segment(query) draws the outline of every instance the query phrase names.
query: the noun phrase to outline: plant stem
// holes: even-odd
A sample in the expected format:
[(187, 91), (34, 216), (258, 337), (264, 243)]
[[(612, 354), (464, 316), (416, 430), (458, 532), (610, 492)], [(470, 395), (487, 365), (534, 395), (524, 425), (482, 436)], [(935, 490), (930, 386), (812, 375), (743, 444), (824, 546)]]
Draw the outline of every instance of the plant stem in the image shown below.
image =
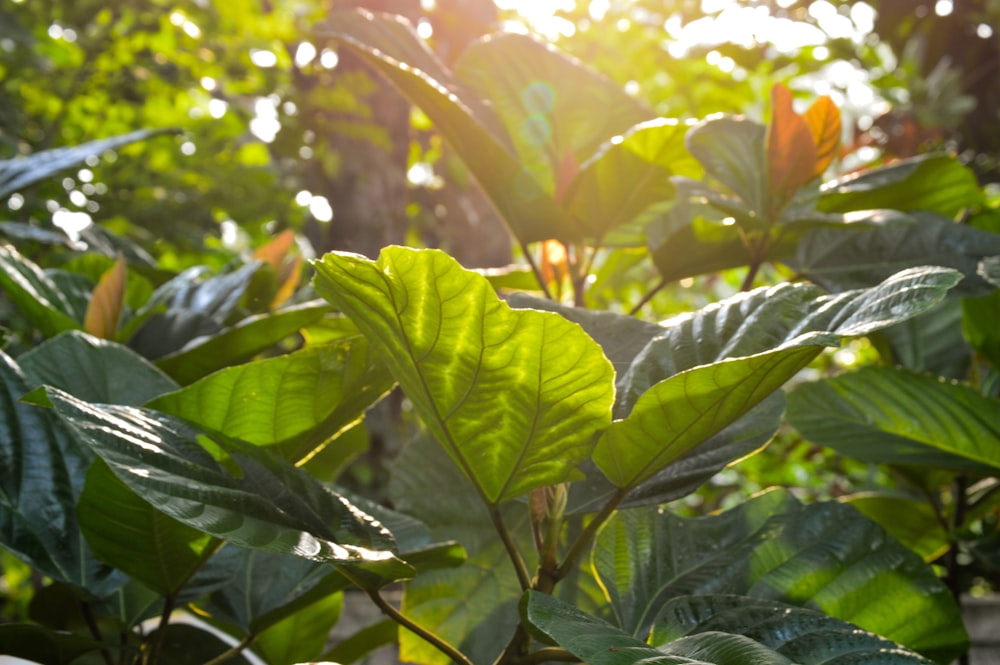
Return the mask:
[(757, 274), (762, 264), (760, 261), (755, 261), (750, 266), (747, 274), (741, 286), (740, 290), (744, 292), (749, 291), (752, 287)]
[(219, 665), (237, 656), (243, 651), (251, 645), (258, 635), (249, 633), (241, 642), (214, 658), (203, 664), (206, 665)]
[(533, 257), (526, 244), (520, 239), (518, 239), (518, 243), (521, 250), (545, 296), (549, 300), (554, 300), (543, 277)]
[(377, 590), (367, 590), (367, 594), (383, 613), (401, 626), (409, 630), (439, 650), (452, 660), (463, 665), (473, 665), (472, 661), (456, 648), (432, 632), (420, 626), (401, 613), (380, 595)]
[[(961, 613), (962, 608), (961, 595), (960, 564), (958, 559), (959, 549), (957, 534), (965, 520), (966, 506), (966, 494), (967, 480), (965, 474), (959, 474), (955, 478), (953, 486), (954, 498), (953, 496), (954, 509), (951, 533), (951, 541), (947, 563), (947, 578), (948, 586)], [(968, 665), (969, 660), (967, 651), (958, 658), (959, 665)]]
[(549, 571), (539, 571), (539, 576), (535, 584), (536, 589), (545, 593), (550, 593), (558, 581), (564, 578), (571, 572), (582, 555), (593, 539), (597, 531), (611, 516), (619, 504), (624, 500), (631, 488), (621, 488), (615, 493), (587, 525), (574, 542), (567, 553), (563, 561), (556, 569)]
[(629, 312), (629, 316), (635, 316), (641, 308), (647, 304), (655, 295), (667, 285), (667, 281), (666, 278), (662, 278)]
[(503, 522), (499, 509), (495, 504), (488, 503), (487, 506), (490, 517), (499, 536), (506, 550), (514, 568), (522, 590), (526, 590), (531, 588), (531, 583), (530, 574), (519, 549), (514, 541), (513, 537)]
[(100, 650), (103, 658), (107, 665), (115, 665), (111, 655), (104, 643), (103, 636), (93, 614), (90, 604), (82, 600), (80, 604), (82, 613), (88, 628), (91, 634), (102, 646)]
[(148, 649), (144, 650), (142, 661), (143, 665), (150, 665), (155, 663), (161, 650), (165, 635), (165, 631), (176, 603), (176, 595), (172, 593), (164, 597), (164, 605), (158, 626), (154, 634), (153, 639)]

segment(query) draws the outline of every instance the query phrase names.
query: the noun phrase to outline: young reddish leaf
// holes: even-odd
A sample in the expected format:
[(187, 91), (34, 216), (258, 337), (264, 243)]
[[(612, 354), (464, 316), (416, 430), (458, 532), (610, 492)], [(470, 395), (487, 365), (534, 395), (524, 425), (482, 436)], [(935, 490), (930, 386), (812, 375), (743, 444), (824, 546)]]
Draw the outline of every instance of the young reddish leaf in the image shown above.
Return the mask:
[(814, 144), (816, 148), (816, 162), (813, 172), (813, 177), (821, 176), (837, 154), (841, 140), (841, 114), (829, 96), (822, 96), (807, 111), (803, 117), (813, 137)]
[(276, 272), (280, 273), (282, 265), (287, 257), (294, 244), (295, 237), (293, 231), (287, 228), (270, 241), (256, 250), (253, 255), (253, 258), (264, 262), (271, 266)]
[(781, 84), (776, 84), (772, 89), (772, 119), (767, 131), (767, 156), (769, 183), (769, 192), (772, 203), (772, 214), (778, 210), (794, 195), (795, 191), (810, 181), (814, 176), (817, 160), (817, 150), (810, 127), (804, 119), (793, 111), (791, 90)]
[(103, 274), (93, 292), (85, 315), (84, 330), (95, 337), (106, 339), (113, 339), (118, 326), (123, 306), (127, 278), (126, 263), (124, 258), (120, 253), (115, 264)]
[(275, 308), (287, 301), (293, 295), (295, 290), (299, 283), (301, 276), (301, 270), (303, 261), (301, 256), (297, 256), (289, 263), (285, 263), (279, 273), (279, 278), (281, 281), (281, 285), (272, 300), (271, 307)]
[(569, 275), (568, 257), (566, 247), (560, 242), (556, 240), (546, 240), (541, 245), (541, 260), (540, 271), (546, 284), (554, 285), (558, 290)]

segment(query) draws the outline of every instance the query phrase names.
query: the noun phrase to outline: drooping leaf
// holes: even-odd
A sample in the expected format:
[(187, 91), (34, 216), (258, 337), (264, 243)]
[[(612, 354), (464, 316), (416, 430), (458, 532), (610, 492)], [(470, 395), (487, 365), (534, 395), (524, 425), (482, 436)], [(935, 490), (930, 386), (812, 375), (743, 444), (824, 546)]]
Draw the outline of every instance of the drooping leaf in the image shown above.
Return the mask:
[(983, 395), (969, 386), (944, 382), (933, 377), (896, 368), (868, 367), (856, 372), (805, 384), (788, 394), (788, 418), (806, 439), (834, 448), (842, 454), (869, 462), (910, 464), (975, 472), (996, 473), (1000, 468), (1000, 400)]
[(228, 474), (198, 442), (202, 434), (184, 421), (156, 412), (127, 407), (88, 404), (50, 387), (44, 393), (59, 415), (68, 422), (128, 487), (160, 510), (194, 528), (244, 546), (290, 554), (337, 565), (348, 577), (366, 586), (378, 586), (411, 575), (413, 570), (390, 554), (393, 544), (389, 533), (357, 508), (301, 471), (249, 444), (215, 435), (214, 440), (240, 468), (240, 476)]
[(63, 331), (82, 328), (81, 323), (73, 316), (74, 308), (66, 294), (62, 292), (52, 278), (44, 272), (35, 264), (21, 255), (12, 246), (0, 246), (0, 286), (33, 326), (46, 337), (51, 337)]
[(52, 177), (63, 170), (84, 162), (89, 157), (101, 154), (150, 137), (166, 133), (177, 133), (175, 129), (139, 130), (118, 136), (93, 141), (74, 146), (53, 149), (35, 153), (26, 157), (0, 161), (0, 198), (5, 198), (11, 194), (39, 181)]
[(804, 665), (822, 665), (832, 662), (862, 662), (874, 665), (929, 665), (929, 661), (891, 641), (860, 629), (856, 626), (816, 611), (759, 598), (730, 595), (707, 595), (703, 596), (683, 596), (669, 601), (658, 614), (649, 641), (654, 646), (668, 645), (687, 636), (717, 633), (721, 632), (746, 636), (796, 663)]
[(365, 339), (358, 336), (327, 345), (309, 347), (295, 353), (227, 368), (212, 374), (176, 392), (162, 396), (148, 405), (152, 408), (181, 417), (199, 426), (259, 445), (276, 445), (281, 456), (296, 462), (325, 442), (358, 421), (366, 410), (392, 387), (393, 381), (382, 363), (373, 358)]
[(957, 292), (965, 296), (977, 296), (992, 292), (996, 288), (978, 274), (979, 263), (986, 257), (1000, 255), (1000, 235), (979, 230), (933, 213), (917, 212), (910, 215), (887, 210), (868, 215), (865, 224), (843, 229), (821, 229), (810, 232), (798, 245), (794, 258), (788, 261), (802, 276), (832, 291), (870, 286), (905, 268), (924, 265), (946, 266), (961, 271), (965, 277)]
[[(723, 593), (747, 595), (817, 609), (900, 643), (939, 662), (947, 662), (965, 649), (967, 640), (959, 612), (949, 592), (919, 556), (903, 547), (878, 526), (847, 505), (831, 502), (802, 506), (786, 492), (769, 492), (721, 515), (692, 519), (679, 518), (655, 507), (619, 512), (601, 529), (593, 551), (594, 567), (608, 593), (617, 621), (626, 631), (645, 639), (658, 612), (667, 601), (678, 596)], [(885, 602), (872, 603), (873, 597)]]
[(793, 111), (791, 90), (779, 83), (773, 86), (771, 91), (772, 107), (772, 117), (766, 132), (768, 191), (772, 207), (759, 211), (770, 215), (777, 212), (790, 200), (797, 190), (812, 180), (818, 165), (818, 152), (811, 128), (805, 119)]
[(679, 174), (692, 177), (700, 175), (700, 166), (692, 160), (684, 145), (684, 136), (688, 128), (675, 120), (660, 119), (641, 123), (631, 128), (624, 134), (610, 139), (588, 160), (580, 167), (568, 190), (565, 206), (573, 216), (582, 223), (588, 237), (602, 238), (610, 231), (633, 220), (653, 205), (667, 201), (673, 197), (675, 189), (669, 177)]
[(80, 531), (75, 507), (91, 455), (54, 415), (18, 401), (31, 387), (16, 362), (0, 352), (0, 466), (4, 471), (0, 476), (0, 540), (4, 547), (45, 575), (84, 590), (95, 596), (104, 596), (123, 582), (122, 578), (94, 558)]
[(322, 31), (352, 50), (386, 77), (432, 120), (476, 177), (515, 236), (526, 242), (555, 238), (572, 239), (578, 235), (552, 195), (519, 160), (509, 136), (496, 117), (474, 94), (469, 93), (437, 59), (408, 23), (398, 16), (381, 15), (360, 11), (340, 11), (332, 14)]
[(890, 165), (844, 177), (824, 184), (819, 204), (821, 210), (844, 212), (856, 210), (889, 209), (907, 212), (928, 211), (953, 219), (963, 209), (980, 205), (983, 195), (973, 172), (951, 155), (931, 154), (901, 160)]
[(950, 544), (949, 534), (942, 524), (934, 508), (928, 502), (886, 493), (866, 492), (846, 496), (841, 499), (848, 503), (870, 519), (881, 525), (888, 533), (928, 562), (934, 561), (945, 553)]
[(589, 455), (595, 433), (608, 424), (614, 391), (611, 367), (598, 346), (579, 327), (552, 313), (511, 309), (497, 298), (485, 278), (463, 270), (453, 259), (438, 251), (391, 247), (383, 250), (377, 262), (353, 255), (331, 253), (316, 263), (316, 290), (347, 314), (381, 351), (386, 362), (429, 429), (486, 500), (495, 504), (524, 494), (531, 489), (580, 477), (575, 467)]
[(94, 290), (84, 318), (84, 330), (93, 336), (104, 339), (114, 339), (122, 313), (125, 298), (127, 275), (125, 258), (121, 254), (110, 269), (102, 275)]
[(211, 537), (170, 517), (139, 497), (114, 474), (101, 459), (91, 465), (84, 490), (77, 505), (78, 517), (85, 536), (97, 558), (142, 582), (163, 596), (178, 592), (205, 560), (206, 549), (213, 546)]
[(208, 337), (195, 340), (180, 350), (157, 360), (156, 365), (181, 385), (187, 385), (217, 370), (246, 361), (309, 325), (318, 322), (332, 310), (329, 306), (317, 300), (288, 307), (274, 312), (247, 317), (236, 324)]
[(21, 355), (18, 360), (33, 388), (44, 384), (56, 387), (86, 401), (138, 406), (157, 396), (176, 390), (179, 386), (162, 372), (129, 348), (104, 340), (97, 339), (81, 331), (67, 331)]

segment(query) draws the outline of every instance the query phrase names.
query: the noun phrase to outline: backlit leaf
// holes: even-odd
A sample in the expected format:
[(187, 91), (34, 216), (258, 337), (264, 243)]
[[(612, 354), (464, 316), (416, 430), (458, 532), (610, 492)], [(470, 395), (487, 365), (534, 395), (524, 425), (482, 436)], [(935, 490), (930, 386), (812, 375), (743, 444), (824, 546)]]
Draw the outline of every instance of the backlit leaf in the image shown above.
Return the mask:
[(106, 339), (114, 339), (122, 313), (125, 295), (127, 276), (126, 264), (123, 256), (119, 255), (113, 266), (102, 275), (91, 297), (84, 320), (84, 330), (95, 337)]
[(782, 208), (795, 192), (814, 178), (818, 160), (817, 148), (810, 125), (793, 110), (791, 90), (779, 83), (772, 86), (772, 116), (766, 135), (768, 188), (773, 208), (769, 207), (765, 212), (772, 215)]
[(837, 156), (841, 141), (842, 129), (840, 112), (830, 97), (824, 95), (816, 100), (808, 110), (802, 116), (812, 134), (816, 150), (817, 161), (812, 177), (821, 177), (826, 170)]

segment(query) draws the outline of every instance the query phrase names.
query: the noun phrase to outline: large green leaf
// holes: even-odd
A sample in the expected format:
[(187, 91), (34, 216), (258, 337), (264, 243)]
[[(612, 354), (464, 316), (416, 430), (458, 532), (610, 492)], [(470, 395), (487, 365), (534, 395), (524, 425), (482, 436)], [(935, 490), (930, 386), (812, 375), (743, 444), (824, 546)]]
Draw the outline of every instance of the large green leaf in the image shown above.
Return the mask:
[(254, 644), (255, 651), (263, 655), (269, 665), (292, 665), (296, 663), (316, 662), (323, 653), (330, 631), (339, 619), (343, 600), (343, 594), (330, 594), (286, 617), (260, 633)]
[(949, 592), (917, 555), (903, 547), (878, 526), (847, 505), (834, 502), (802, 506), (788, 494), (771, 491), (721, 515), (685, 520), (655, 508), (620, 511), (599, 532), (593, 552), (593, 565), (607, 592), (618, 623), (627, 631), (644, 639), (664, 603), (677, 596), (719, 593), (743, 594), (817, 609), (898, 642), (933, 659), (946, 663), (964, 650), (967, 640), (959, 612)]
[(729, 595), (700, 595), (675, 598), (664, 605), (655, 622), (649, 641), (654, 646), (666, 645), (690, 635), (718, 632), (744, 635), (801, 665), (824, 665), (831, 662), (862, 662), (874, 665), (929, 665), (929, 661), (889, 640), (859, 629), (854, 625), (816, 611), (759, 598)]
[(986, 294), (997, 288), (977, 272), (983, 258), (1000, 255), (1000, 235), (980, 230), (934, 213), (926, 212), (903, 213), (892, 211), (867, 212), (865, 224), (852, 224), (842, 229), (822, 229), (813, 231), (801, 240), (790, 263), (803, 276), (833, 291), (871, 286), (902, 269), (924, 265), (935, 265), (953, 268), (963, 273), (964, 278), (957, 292), (965, 296)]
[(82, 655), (100, 649), (100, 644), (92, 639), (66, 632), (56, 631), (35, 624), (8, 623), (0, 625), (0, 654), (29, 661), (49, 665), (68, 665)]
[[(402, 609), (407, 616), (457, 646), (477, 663), (492, 663), (506, 644), (517, 625), (517, 603), (522, 590), (503, 546), (497, 537), (495, 527), (468, 479), (449, 461), (443, 450), (427, 435), (410, 442), (393, 464), (390, 482), (390, 497), (398, 509), (423, 521), (436, 539), (461, 541), (468, 553), (468, 560), (459, 567), (425, 572), (406, 583)], [(407, 631), (400, 631), (401, 659), (406, 662), (448, 665), (449, 660), (423, 640)], [(533, 548), (523, 505), (514, 502), (501, 507), (507, 526), (515, 533), (523, 551)]]
[(140, 498), (112, 472), (103, 461), (97, 459), (88, 472), (86, 485), (77, 506), (78, 517), (85, 536), (97, 558), (137, 579), (164, 596), (178, 592), (205, 560), (206, 549), (212, 546), (212, 538), (204, 533), (175, 520)]
[(684, 137), (687, 127), (675, 120), (659, 119), (639, 124), (629, 129), (624, 135), (616, 136), (603, 145), (596, 154), (581, 165), (579, 172), (570, 185), (565, 199), (567, 209), (584, 227), (589, 237), (602, 238), (610, 231), (637, 218), (651, 206), (665, 202), (674, 196), (674, 187), (670, 180), (671, 175), (696, 176), (701, 169), (684, 148)]
[(1000, 472), (1000, 400), (985, 396), (969, 386), (944, 382), (936, 378), (901, 369), (870, 367), (859, 371), (802, 385), (788, 395), (788, 419), (805, 438), (833, 448), (842, 454), (869, 462), (909, 464), (993, 474)]
[(4, 199), (11, 194), (30, 185), (53, 176), (63, 170), (82, 163), (89, 158), (162, 133), (177, 133), (174, 128), (164, 130), (139, 130), (113, 137), (93, 141), (74, 146), (57, 148), (35, 153), (26, 157), (0, 161), (0, 199)]
[(428, 115), (473, 173), (515, 235), (525, 243), (555, 237), (571, 239), (579, 235), (551, 194), (520, 161), (509, 138), (493, 113), (476, 97), (459, 84), (430, 51), (410, 25), (398, 16), (380, 15), (359, 11), (334, 12), (322, 30), (356, 53), (386, 77)]
[[(973, 351), (963, 336), (962, 316), (965, 303), (979, 299), (959, 298), (947, 298), (935, 307), (928, 311), (877, 333), (871, 340), (887, 364), (899, 365), (918, 371), (927, 372), (951, 379), (960, 379), (967, 376)], [(990, 309), (990, 318), (996, 310)], [(992, 298), (988, 296), (984, 299), (988, 301)]]
[(824, 184), (818, 206), (825, 211), (849, 212), (854, 210), (891, 209), (905, 211), (925, 210), (953, 218), (962, 210), (982, 203), (983, 195), (974, 173), (951, 155), (936, 154), (920, 156), (896, 162), (890, 165), (848, 176)]
[(740, 118), (721, 117), (708, 120), (692, 128), (687, 135), (687, 147), (708, 173), (735, 193), (750, 210), (756, 211), (758, 215), (766, 213), (768, 206), (768, 186), (765, 147), (766, 127), (755, 122)]
[(612, 368), (597, 344), (576, 325), (555, 314), (530, 310), (513, 310), (497, 298), (485, 277), (463, 270), (454, 259), (439, 251), (391, 247), (383, 250), (377, 262), (354, 255), (331, 253), (315, 263), (317, 291), (346, 313), (382, 352), (386, 362), (429, 429), (487, 502), (497, 504), (535, 488), (581, 477), (575, 467), (590, 455), (595, 433), (608, 425), (614, 393)]
[(373, 358), (366, 339), (358, 336), (330, 344), (309, 347), (299, 352), (224, 369), (203, 378), (177, 392), (161, 396), (148, 406), (181, 417), (201, 427), (259, 445), (276, 445), (281, 455), (292, 461), (297, 461), (359, 420), (366, 409), (379, 399), (392, 387), (393, 381), (382, 363)]
[(0, 352), (0, 469), (0, 542), (9, 550), (47, 576), (85, 590), (95, 596), (106, 595), (123, 582), (122, 577), (94, 559), (80, 531), (75, 506), (83, 486), (83, 478), (92, 458), (90, 454), (54, 415), (18, 401), (31, 387), (16, 362)]
[(63, 331), (82, 328), (82, 322), (73, 316), (74, 308), (68, 296), (60, 290), (55, 281), (34, 263), (21, 255), (11, 246), (0, 246), (0, 287), (28, 320), (34, 326), (46, 337), (51, 337)]
[(330, 312), (329, 305), (317, 302), (307, 302), (270, 313), (251, 316), (210, 336), (193, 340), (183, 348), (176, 352), (158, 359), (155, 364), (181, 385), (186, 385), (217, 370), (246, 361), (309, 325), (317, 322)]
[(870, 519), (880, 524), (892, 536), (929, 562), (936, 560), (946, 552), (950, 544), (950, 536), (934, 506), (926, 501), (886, 493), (867, 492), (845, 496), (841, 500), (848, 503)]
[(367, 586), (377, 586), (411, 575), (413, 570), (390, 554), (393, 546), (391, 535), (373, 519), (300, 470), (252, 445), (214, 435), (214, 442), (228, 454), (230, 462), (240, 467), (238, 477), (226, 472), (199, 443), (205, 436), (184, 421), (157, 412), (110, 405), (95, 405), (81, 401), (53, 388), (46, 388), (45, 395), (62, 418), (69, 423), (127, 486), (161, 511), (194, 528), (241, 545), (290, 554), (339, 566), (349, 578)]
[(34, 387), (43, 384), (56, 387), (86, 401), (138, 406), (159, 395), (176, 390), (178, 386), (161, 371), (127, 347), (93, 337), (81, 331), (68, 331), (49, 340), (20, 356), (18, 361)]

